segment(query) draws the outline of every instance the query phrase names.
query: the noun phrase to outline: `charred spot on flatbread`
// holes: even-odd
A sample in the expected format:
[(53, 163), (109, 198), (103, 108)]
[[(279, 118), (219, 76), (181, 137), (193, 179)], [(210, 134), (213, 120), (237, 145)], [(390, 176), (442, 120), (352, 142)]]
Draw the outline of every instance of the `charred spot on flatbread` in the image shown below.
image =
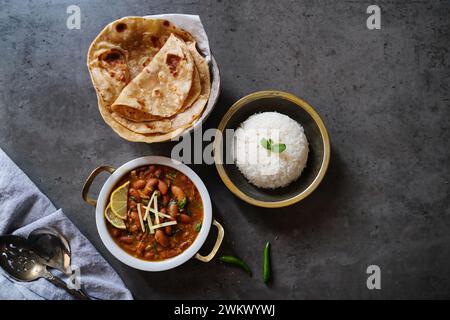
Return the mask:
[(116, 26), (116, 31), (120, 33), (126, 30), (127, 29), (127, 25), (124, 23), (118, 23)]
[(161, 46), (159, 37), (155, 36), (152, 35), (150, 39), (151, 39), (152, 46), (156, 48), (160, 48)]
[(152, 97), (157, 98), (163, 97), (162, 96), (163, 94), (159, 88), (155, 88), (152, 93)]
[(99, 55), (98, 59), (100, 63), (109, 73), (111, 77), (119, 81), (124, 82), (128, 82), (129, 76), (127, 64), (127, 60), (125, 54), (119, 50), (115, 49), (106, 50), (106, 51)]
[(177, 75), (177, 70), (180, 63), (183, 58), (177, 55), (169, 53), (170, 54), (167, 54), (166, 60), (165, 62), (169, 69), (172, 75), (175, 76)]

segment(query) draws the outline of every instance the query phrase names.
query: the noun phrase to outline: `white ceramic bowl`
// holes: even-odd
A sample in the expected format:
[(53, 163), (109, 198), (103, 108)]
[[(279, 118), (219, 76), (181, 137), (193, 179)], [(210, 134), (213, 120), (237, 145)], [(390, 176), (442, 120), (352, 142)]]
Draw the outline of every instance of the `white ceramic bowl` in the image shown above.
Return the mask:
[[(167, 157), (153, 156), (147, 156), (132, 160), (115, 169), (108, 166), (102, 166), (95, 169), (87, 179), (83, 188), (82, 197), (88, 203), (96, 207), (96, 223), (99, 234), (102, 241), (106, 247), (117, 259), (131, 267), (146, 271), (161, 271), (174, 268), (182, 264), (193, 257), (204, 262), (209, 262), (215, 255), (223, 239), (224, 231), (222, 227), (217, 221), (213, 220), (211, 200), (208, 192), (204, 184), (197, 174), (191, 169), (180, 162)], [(107, 230), (106, 222), (104, 216), (104, 212), (109, 200), (109, 196), (114, 187), (122, 177), (134, 169), (143, 166), (152, 164), (168, 166), (180, 171), (188, 177), (192, 181), (199, 191), (203, 204), (203, 218), (202, 227), (197, 237), (190, 247), (180, 254), (174, 257), (161, 261), (148, 261), (136, 258), (129, 254), (117, 245)], [(102, 171), (107, 171), (112, 174), (106, 181), (101, 189), (97, 200), (92, 199), (88, 195), (89, 188), (96, 176)], [(204, 243), (210, 231), (211, 224), (214, 224), (218, 229), (218, 234), (216, 242), (211, 253), (206, 256), (201, 256), (198, 252)]]

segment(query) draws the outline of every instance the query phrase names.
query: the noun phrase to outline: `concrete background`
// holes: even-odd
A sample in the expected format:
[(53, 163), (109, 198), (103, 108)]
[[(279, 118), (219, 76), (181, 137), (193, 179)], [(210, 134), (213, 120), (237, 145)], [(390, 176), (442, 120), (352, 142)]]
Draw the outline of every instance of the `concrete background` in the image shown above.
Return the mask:
[[(450, 2), (445, 1), (182, 1), (70, 1), (0, 1), (0, 41), (3, 52), (0, 62), (0, 145), (58, 207), (62, 207), (70, 218), (118, 271), (136, 298), (186, 298), (195, 299), (228, 298), (300, 299), (307, 298), (450, 298), (449, 124), (450, 93), (449, 88)], [(215, 127), (231, 104), (239, 98), (256, 90), (279, 89), (291, 92), (307, 100), (323, 117), (332, 141), (332, 160), (327, 177), (317, 191), (302, 203), (284, 209), (268, 210), (252, 207), (234, 197), (222, 183), (213, 165), (192, 166), (209, 188), (215, 207), (214, 215), (226, 228), (226, 238), (219, 254), (236, 254), (244, 258), (254, 271), (254, 278), (215, 260), (207, 265), (193, 259), (175, 270), (162, 273), (147, 273), (130, 269), (113, 258), (100, 241), (94, 222), (94, 209), (83, 202), (80, 195), (83, 182), (93, 168), (104, 163), (116, 166), (136, 157), (146, 155), (169, 155), (174, 143), (150, 145), (127, 142), (119, 137), (103, 122), (97, 109), (95, 94), (85, 64), (88, 46), (104, 25), (122, 16), (173, 12), (199, 14), (208, 33), (212, 50), (222, 70), (222, 93), (218, 105), (206, 124), (206, 128)], [(272, 241), (273, 282), (267, 287), (261, 280), (262, 248), (266, 240)], [(382, 30), (369, 31), (366, 27), (366, 7), (374, 2), (382, 7)], [(380, 265), (382, 274), (382, 290), (369, 291), (366, 287), (366, 267), (371, 264)], [(66, 9), (69, 4), (78, 4), (82, 12), (81, 30), (68, 30)]]

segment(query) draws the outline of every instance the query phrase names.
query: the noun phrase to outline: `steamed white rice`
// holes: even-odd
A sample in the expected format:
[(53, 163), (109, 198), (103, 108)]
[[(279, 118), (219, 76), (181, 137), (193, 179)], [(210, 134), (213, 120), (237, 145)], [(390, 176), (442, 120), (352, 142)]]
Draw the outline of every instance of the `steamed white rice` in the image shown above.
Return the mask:
[[(245, 121), (240, 126), (234, 133), (234, 157), (237, 167), (248, 180), (251, 183), (260, 188), (273, 188), (283, 187), (288, 185), (299, 177), (306, 165), (309, 151), (307, 138), (305, 136), (303, 127), (297, 122), (288, 116), (275, 112), (263, 112), (251, 116)], [(272, 140), (274, 144), (286, 144), (286, 149), (280, 153), (270, 151), (262, 146), (261, 139)]]

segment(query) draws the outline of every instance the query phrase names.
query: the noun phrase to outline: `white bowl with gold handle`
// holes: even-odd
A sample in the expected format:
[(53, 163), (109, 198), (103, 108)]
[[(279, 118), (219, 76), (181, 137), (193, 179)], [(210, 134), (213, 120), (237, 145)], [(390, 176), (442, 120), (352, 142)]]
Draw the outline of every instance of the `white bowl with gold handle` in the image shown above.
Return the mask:
[[(83, 199), (89, 204), (95, 206), (96, 210), (96, 223), (98, 232), (103, 243), (113, 256), (122, 262), (133, 268), (146, 271), (162, 271), (174, 268), (184, 263), (193, 257), (203, 262), (208, 262), (213, 259), (221, 244), (224, 236), (224, 228), (212, 217), (212, 207), (210, 197), (205, 185), (197, 174), (187, 166), (178, 161), (166, 157), (154, 156), (147, 156), (132, 160), (115, 169), (109, 166), (101, 166), (95, 169), (88, 177), (83, 187), (82, 194)], [(113, 239), (108, 230), (104, 216), (104, 212), (109, 201), (109, 196), (116, 185), (121, 178), (136, 168), (148, 165), (161, 165), (171, 167), (181, 172), (185, 175), (193, 182), (200, 194), (203, 205), (203, 217), (202, 228), (193, 243), (184, 251), (178, 255), (168, 259), (160, 261), (148, 261), (137, 258), (124, 251)], [(111, 174), (103, 185), (96, 200), (88, 196), (89, 189), (96, 176), (102, 172), (108, 172)], [(198, 253), (209, 235), (211, 225), (213, 225), (218, 229), (217, 238), (214, 247), (208, 255), (203, 256)]]

